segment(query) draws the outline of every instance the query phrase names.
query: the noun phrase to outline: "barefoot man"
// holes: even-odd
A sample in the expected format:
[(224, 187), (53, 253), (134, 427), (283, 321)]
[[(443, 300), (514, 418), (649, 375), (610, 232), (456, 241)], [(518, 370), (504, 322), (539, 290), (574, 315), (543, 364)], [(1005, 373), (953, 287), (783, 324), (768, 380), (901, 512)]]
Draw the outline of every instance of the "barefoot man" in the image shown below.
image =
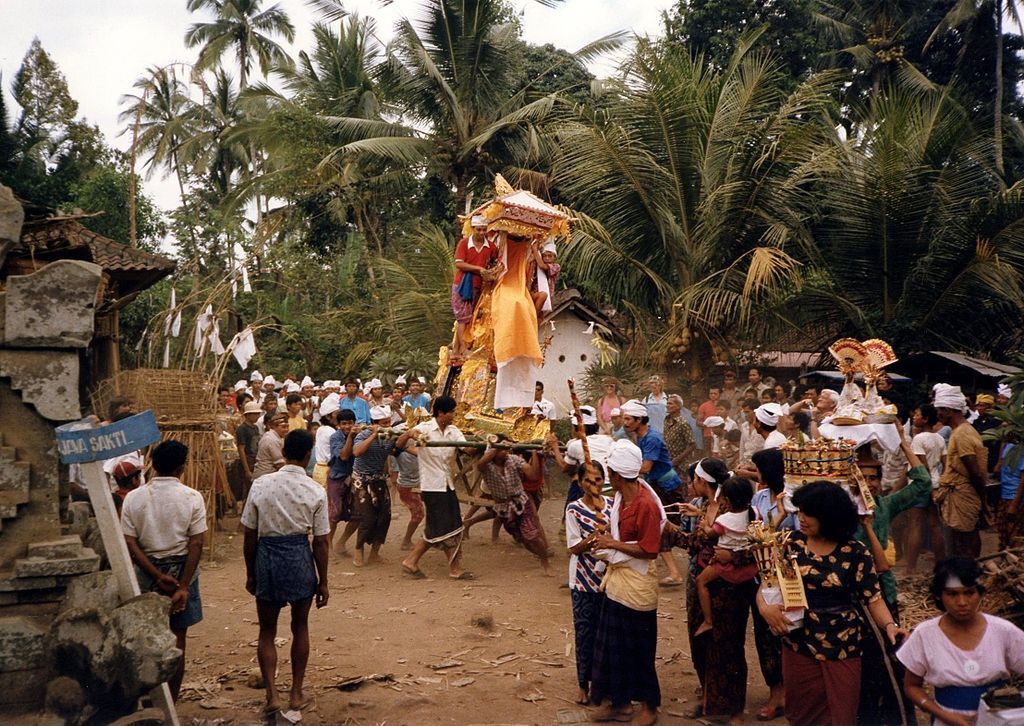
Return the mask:
[(492, 511), (485, 510), (466, 523), (467, 528), (472, 524), (495, 516), (518, 543), (523, 544), (526, 549), (539, 558), (545, 575), (552, 576), (549, 563), (547, 540), (532, 500), (523, 487), (523, 479), (537, 479), (543, 462), (538, 452), (533, 451), (528, 464), (520, 455), (510, 453), (508, 448), (489, 446), (477, 464), (477, 469), (482, 473), (489, 490), (495, 500)]
[[(278, 471), (255, 480), (240, 520), (245, 529), (244, 552), (247, 573), (246, 590), (255, 596), (259, 623), (258, 661), (266, 689), (266, 713), (271, 714), (281, 709), (275, 685), (277, 666), (276, 638), (278, 617), (284, 605), (291, 605), (291, 628), (293, 639), (291, 648), (292, 684), (288, 706), (289, 710), (300, 710), (310, 701), (304, 696), (303, 685), (309, 653), (308, 614), (315, 595), (317, 608), (325, 607), (329, 598), (327, 575), (330, 531), (327, 498), (325, 490), (305, 473), (314, 444), (313, 437), (305, 430), (294, 430), (285, 437), (283, 451), (285, 463)], [(307, 536), (313, 534), (312, 548)]]
[(456, 454), (456, 447), (427, 447), (429, 442), (460, 442), (465, 440), (463, 434), (453, 423), (456, 401), (448, 396), (439, 396), (433, 403), (433, 418), (403, 433), (395, 443), (397, 449), (404, 448), (408, 440), (415, 437), (419, 440), (418, 458), (419, 462), (421, 497), (425, 508), (426, 520), (423, 539), (417, 542), (412, 551), (402, 563), (402, 571), (418, 580), (426, 577), (417, 563), (430, 547), (437, 547), (445, 553), (449, 564), (449, 576), (454, 579), (473, 579), (473, 574), (461, 568), (461, 546), (463, 527), (459, 500), (454, 489), (451, 466)]

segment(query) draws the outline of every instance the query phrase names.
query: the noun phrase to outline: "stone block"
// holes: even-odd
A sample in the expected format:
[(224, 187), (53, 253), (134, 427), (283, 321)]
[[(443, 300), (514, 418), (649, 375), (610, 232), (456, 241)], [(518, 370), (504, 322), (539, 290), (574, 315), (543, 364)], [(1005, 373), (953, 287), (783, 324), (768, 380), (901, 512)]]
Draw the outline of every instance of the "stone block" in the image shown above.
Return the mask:
[(36, 589), (48, 589), (57, 587), (59, 584), (58, 578), (54, 577), (43, 577), (17, 578), (9, 574), (0, 578), (0, 592), (13, 592)]
[(83, 574), (96, 571), (99, 566), (99, 556), (90, 549), (83, 548), (80, 555), (72, 557), (64, 557), (51, 559), (32, 557), (16, 560), (14, 564), (14, 572), (16, 577), (41, 577), (65, 575)]
[(73, 679), (65, 676), (61, 676), (49, 682), (46, 687), (45, 704), (48, 709), (66, 718), (74, 718), (77, 722), (77, 717), (83, 713), (87, 704), (87, 699), (84, 691), (79, 683)]
[(111, 571), (103, 570), (73, 578), (69, 583), (62, 608), (66, 610), (72, 609), (105, 613), (109, 613), (119, 606), (120, 600), (116, 579)]
[[(24, 220), (24, 210), (19, 202), (15, 198), (11, 188), (0, 185), (0, 240), (16, 243), (20, 241), (22, 228)], [(0, 257), (1, 266), (4, 258)]]
[(11, 378), (11, 388), (20, 391), (23, 402), (33, 405), (41, 416), (51, 421), (69, 421), (81, 418), (81, 411), (79, 395), (79, 357), (77, 352), (70, 352), (0, 349), (0, 377)]
[(42, 686), (50, 676), (50, 670), (44, 667), (7, 672), (0, 672), (0, 712), (8, 712), (16, 707), (20, 707), (41, 705), (45, 696), (45, 692)]
[(70, 535), (55, 540), (32, 543), (28, 545), (27, 553), (28, 557), (59, 558), (79, 556), (82, 552), (83, 548), (81, 540), (77, 535)]
[(46, 653), (46, 641), (47, 629), (46, 624), (28, 616), (11, 616), (0, 618), (0, 672), (19, 671), (43, 666)]
[(87, 348), (94, 335), (96, 301), (102, 278), (102, 268), (94, 264), (76, 260), (58, 260), (29, 275), (12, 275), (7, 278), (7, 292), (5, 302), (5, 343), (11, 347), (76, 348)]
[(156, 593), (145, 593), (127, 601), (112, 612), (110, 620), (111, 635), (118, 643), (121, 656), (121, 667), (119, 673), (119, 684), (123, 694), (133, 700), (172, 677), (183, 654), (176, 648), (176, 639), (169, 627), (169, 599)]

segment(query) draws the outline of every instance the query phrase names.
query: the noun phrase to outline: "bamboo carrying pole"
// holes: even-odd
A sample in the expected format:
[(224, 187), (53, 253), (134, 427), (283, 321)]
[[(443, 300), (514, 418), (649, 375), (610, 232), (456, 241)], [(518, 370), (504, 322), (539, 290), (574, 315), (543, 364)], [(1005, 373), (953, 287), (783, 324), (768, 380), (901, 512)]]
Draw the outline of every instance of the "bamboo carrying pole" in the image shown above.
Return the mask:
[[(546, 445), (542, 443), (513, 443), (509, 444), (495, 443), (490, 443), (485, 441), (466, 440), (462, 441), (430, 441), (422, 442), (417, 445), (432, 448), (465, 448), (474, 449), (482, 451), (488, 448), (503, 449), (507, 449), (511, 451), (539, 451), (545, 449)], [(564, 451), (565, 447), (560, 444), (559, 449)]]
[[(571, 401), (577, 421), (577, 429), (581, 444), (584, 457), (584, 466), (585, 470), (591, 463), (591, 457), (586, 435), (580, 404), (575, 388), (573, 379), (568, 379), (567, 382), (570, 393)], [(579, 484), (596, 503), (602, 501), (603, 492), (600, 487), (590, 484), (584, 476), (579, 476)], [(605, 519), (602, 510), (598, 507), (595, 511), (595, 519), (597, 523), (596, 531), (602, 531), (606, 525)]]

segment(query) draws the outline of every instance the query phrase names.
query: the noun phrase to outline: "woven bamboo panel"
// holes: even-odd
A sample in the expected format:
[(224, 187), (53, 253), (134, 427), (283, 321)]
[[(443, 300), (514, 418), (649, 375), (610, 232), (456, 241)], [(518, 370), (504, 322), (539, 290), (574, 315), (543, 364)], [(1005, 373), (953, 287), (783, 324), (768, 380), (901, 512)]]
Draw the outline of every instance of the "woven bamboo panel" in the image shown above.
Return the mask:
[(131, 400), (134, 411), (151, 409), (158, 420), (192, 420), (210, 417), (214, 414), (216, 404), (214, 383), (201, 372), (172, 369), (137, 368), (123, 371), (116, 376), (102, 382), (91, 395), (93, 412), (101, 418), (106, 418), (110, 400), (117, 396), (125, 396)]

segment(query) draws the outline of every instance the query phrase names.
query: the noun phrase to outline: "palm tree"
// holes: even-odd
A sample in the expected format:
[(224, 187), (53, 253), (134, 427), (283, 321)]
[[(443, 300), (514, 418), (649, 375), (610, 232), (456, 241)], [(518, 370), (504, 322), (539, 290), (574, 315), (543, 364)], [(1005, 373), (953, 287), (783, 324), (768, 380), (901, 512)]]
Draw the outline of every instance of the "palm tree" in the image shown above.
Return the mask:
[(909, 16), (916, 8), (907, 6), (907, 0), (851, 0), (843, 2), (820, 2), (820, 11), (814, 13), (814, 18), (821, 26), (829, 39), (843, 46), (835, 53), (848, 56), (852, 61), (854, 68), (854, 82), (847, 95), (854, 102), (866, 92), (873, 96), (878, 94), (883, 86), (895, 81), (920, 90), (934, 90), (935, 86), (918, 68), (905, 57), (905, 42)]
[(187, 121), (193, 130), (192, 135), (179, 146), (179, 152), (185, 162), (191, 164), (193, 168), (205, 170), (211, 186), (222, 199), (228, 194), (238, 174), (249, 162), (248, 151), (243, 144), (232, 138), (233, 133), (244, 117), (239, 101), (239, 92), (235, 87), (233, 79), (220, 67), (214, 71), (212, 85), (203, 83), (204, 96), (203, 103), (191, 105)]
[[(513, 161), (527, 164), (536, 161), (538, 147), (535, 123), (550, 113), (556, 100), (552, 94), (531, 101), (528, 90), (518, 90), (513, 60), (518, 52), (516, 27), (503, 21), (507, 6), (500, 0), (425, 0), (418, 21), (403, 19), (397, 27), (394, 48), (378, 77), (382, 95), (392, 100), (401, 112), (401, 124), (369, 125), (355, 121), (345, 127), (362, 138), (339, 147), (329, 161), (368, 157), (419, 171), (453, 189), (457, 210), (461, 211), (470, 195), (490, 184), (495, 172), (502, 171)], [(625, 36), (617, 33), (589, 45), (576, 55), (582, 59), (618, 46)], [(514, 149), (525, 150), (526, 158), (515, 159)]]
[(241, 89), (247, 88), (254, 58), (264, 76), (272, 67), (287, 64), (289, 59), (285, 50), (274, 40), (272, 36), (280, 36), (289, 42), (293, 42), (295, 30), (287, 15), (279, 5), (274, 5), (266, 10), (262, 10), (262, 0), (189, 0), (188, 8), (191, 13), (202, 9), (212, 10), (216, 16), (213, 22), (194, 23), (185, 34), (185, 42), (188, 47), (201, 47), (196, 67), (203, 70), (217, 66), (226, 53), (233, 53), (238, 64)]
[(772, 300), (801, 282), (799, 258), (813, 258), (816, 249), (809, 222), (814, 218), (814, 190), (830, 176), (839, 160), (839, 146), (830, 116), (838, 73), (818, 75), (787, 92), (790, 82), (780, 63), (768, 55), (750, 50), (756, 36), (744, 38), (727, 67), (719, 72), (681, 48), (640, 41), (620, 83), (610, 88), (612, 99), (602, 111), (583, 111), (557, 128), (554, 137), (563, 154), (555, 162), (553, 180), (580, 220), (562, 258), (571, 274), (594, 297), (627, 307), (661, 336), (654, 348), (670, 360), (682, 360), (692, 346), (698, 354), (685, 357), (692, 365), (724, 351), (740, 333), (780, 320)]
[[(995, 95), (993, 113), (993, 136), (995, 147), (995, 168), (1001, 179), (1005, 177), (1003, 133), (1003, 105), (1005, 80), (1003, 76), (1004, 50), (1004, 40), (1003, 23), (1004, 17), (1012, 18), (1019, 32), (1024, 34), (1024, 23), (1016, 0), (958, 0), (954, 6), (940, 22), (931, 35), (925, 45), (925, 51), (933, 41), (951, 29), (961, 29), (965, 26), (969, 26), (968, 30), (976, 30), (980, 27), (991, 23), (994, 29), (995, 61), (994, 73), (995, 87)], [(962, 55), (968, 51), (966, 42), (961, 51)], [(976, 34), (975, 32), (963, 33), (968, 38)]]
[(865, 120), (845, 146), (842, 164), (822, 198), (824, 212), (814, 234), (822, 249), (816, 277), (791, 302), (808, 319), (831, 320), (834, 330), (861, 337), (882, 337), (907, 350), (943, 349), (985, 351), (998, 350), (1019, 327), (1024, 309), (1024, 195), (1024, 187), (1001, 190), (999, 174), (994, 170), (992, 140), (972, 126), (970, 115), (954, 99), (955, 89), (923, 94), (891, 86), (883, 89), (863, 115)]
[(196, 131), (191, 124), (193, 103), (188, 94), (187, 89), (172, 67), (154, 67), (132, 84), (140, 93), (124, 95), (121, 100), (122, 104), (129, 104), (119, 115), (119, 122), (131, 125), (134, 135), (133, 150), (148, 153), (149, 157), (144, 166), (145, 178), (149, 179), (158, 168), (175, 173), (183, 205), (185, 196), (184, 179), (186, 172), (179, 160), (180, 145)]

